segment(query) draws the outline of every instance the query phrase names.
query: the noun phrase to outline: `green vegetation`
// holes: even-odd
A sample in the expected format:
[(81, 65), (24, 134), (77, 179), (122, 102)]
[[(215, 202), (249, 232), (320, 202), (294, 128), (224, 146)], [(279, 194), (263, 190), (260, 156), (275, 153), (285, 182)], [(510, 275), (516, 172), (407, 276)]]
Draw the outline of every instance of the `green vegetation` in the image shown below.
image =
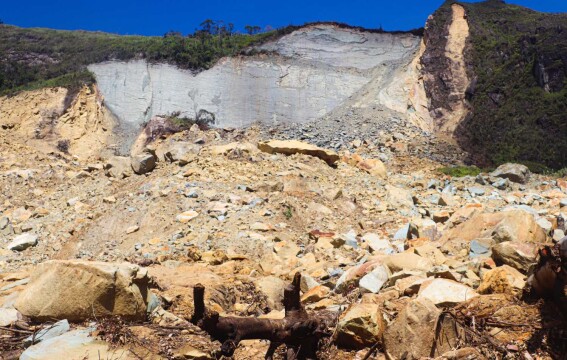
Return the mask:
[(286, 206), (283, 213), (287, 220), (290, 220), (293, 216), (293, 212), (292, 207), (288, 206)]
[(466, 56), (469, 60), (471, 78), (476, 77), (476, 84), (468, 95), (473, 111), (471, 117), (463, 122), (457, 133), (461, 136), (463, 146), (470, 152), (482, 156), (481, 164), (499, 164), (510, 161), (523, 163), (537, 172), (547, 172), (548, 168), (559, 169), (567, 166), (567, 85), (567, 15), (539, 13), (519, 6), (507, 5), (500, 1), (493, 0), (482, 3), (460, 3), (465, 7), (470, 28), (469, 44)]
[(92, 83), (95, 78), (85, 69), (88, 64), (112, 60), (146, 59), (150, 61), (170, 62), (184, 69), (200, 70), (209, 68), (222, 57), (236, 55), (249, 46), (292, 31), (293, 27), (285, 28), (260, 34), (258, 26), (250, 26), (250, 34), (234, 34), (233, 25), (206, 20), (195, 33), (185, 36), (177, 32), (169, 32), (162, 37), (124, 36), (98, 32), (66, 31), (36, 28), (26, 29), (0, 24), (0, 96), (23, 90), (35, 89), (48, 86), (58, 86), (75, 87), (79, 85)]
[(453, 177), (476, 176), (481, 173), (485, 171), (475, 166), (451, 166), (449, 167), (443, 167), (437, 170), (446, 175)]

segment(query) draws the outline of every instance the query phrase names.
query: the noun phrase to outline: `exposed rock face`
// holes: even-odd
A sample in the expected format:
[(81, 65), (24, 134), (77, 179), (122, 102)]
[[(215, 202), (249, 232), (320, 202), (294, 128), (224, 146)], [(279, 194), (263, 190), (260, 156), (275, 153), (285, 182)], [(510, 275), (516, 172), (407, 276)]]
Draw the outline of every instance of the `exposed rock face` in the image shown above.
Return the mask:
[(115, 121), (111, 113), (104, 107), (97, 86), (83, 88), (73, 97), (66, 88), (49, 88), (22, 93), (12, 97), (0, 97), (0, 128), (10, 131), (11, 136), (23, 143), (34, 146), (46, 152), (57, 150), (59, 140), (68, 141), (68, 152), (82, 159), (88, 159), (99, 155), (112, 143), (114, 136)]
[(165, 64), (149, 64), (144, 61), (112, 62), (90, 65), (89, 69), (94, 73), (105, 98), (105, 104), (123, 123), (140, 124), (147, 121), (154, 115), (160, 115), (181, 111), (180, 116), (195, 118), (200, 109), (215, 114), (216, 126), (229, 127), (246, 125), (254, 122), (275, 123), (295, 121), (305, 122), (314, 120), (328, 113), (360, 89), (372, 79), (376, 68), (392, 63), (394, 67), (409, 63), (420, 42), (420, 38), (410, 34), (380, 34), (340, 28), (330, 25), (316, 25), (300, 29), (274, 42), (263, 45), (259, 50), (276, 53), (267, 57), (226, 58), (209, 70), (196, 74)]
[(144, 319), (146, 315), (146, 298), (148, 294), (148, 285), (149, 279), (146, 271), (135, 265), (126, 263), (118, 264), (72, 260), (68, 261), (49, 261), (39, 264), (33, 274), (29, 285), (21, 294), (16, 302), (15, 307), (24, 315), (37, 320), (66, 319), (73, 321), (81, 321), (98, 316), (117, 315), (132, 319)]
[(470, 81), (467, 74), (467, 65), (464, 54), (469, 34), (469, 29), (464, 7), (458, 4), (453, 4), (449, 10), (442, 8), (427, 21), (425, 39), (426, 49), (421, 59), (423, 66), (425, 87), (427, 94), (431, 101), (431, 110), (434, 115), (435, 128), (440, 131), (451, 135), (468, 113), (468, 105), (465, 98)]

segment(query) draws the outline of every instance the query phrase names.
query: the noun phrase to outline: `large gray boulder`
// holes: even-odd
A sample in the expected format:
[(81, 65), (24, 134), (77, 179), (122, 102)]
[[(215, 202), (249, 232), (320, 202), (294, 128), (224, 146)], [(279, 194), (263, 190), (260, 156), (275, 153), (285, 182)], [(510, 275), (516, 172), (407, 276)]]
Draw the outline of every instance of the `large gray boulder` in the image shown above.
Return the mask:
[(18, 298), (14, 307), (23, 314), (36, 321), (45, 321), (55, 319), (66, 319), (79, 322), (91, 318), (115, 315), (134, 320), (142, 320), (146, 318), (149, 278), (146, 270), (130, 263), (117, 263), (91, 262), (78, 260), (68, 261), (48, 261), (38, 265), (32, 275), (28, 285)]
[(524, 165), (512, 163), (507, 163), (498, 167), (495, 171), (490, 174), (491, 176), (509, 179), (511, 181), (517, 183), (525, 184), (529, 180), (530, 172), (528, 168)]

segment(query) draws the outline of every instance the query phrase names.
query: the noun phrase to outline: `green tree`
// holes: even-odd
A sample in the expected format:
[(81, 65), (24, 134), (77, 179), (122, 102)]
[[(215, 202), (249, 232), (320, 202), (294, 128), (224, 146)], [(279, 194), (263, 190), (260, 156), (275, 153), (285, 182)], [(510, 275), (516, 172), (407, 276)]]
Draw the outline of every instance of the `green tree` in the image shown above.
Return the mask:
[(211, 19), (206, 19), (200, 24), (201, 28), (201, 30), (209, 34), (211, 34), (214, 26), (215, 26), (215, 22)]
[(247, 25), (246, 24), (245, 29), (248, 34), (249, 35), (253, 35), (258, 33), (262, 29), (258, 26), (254, 25)]

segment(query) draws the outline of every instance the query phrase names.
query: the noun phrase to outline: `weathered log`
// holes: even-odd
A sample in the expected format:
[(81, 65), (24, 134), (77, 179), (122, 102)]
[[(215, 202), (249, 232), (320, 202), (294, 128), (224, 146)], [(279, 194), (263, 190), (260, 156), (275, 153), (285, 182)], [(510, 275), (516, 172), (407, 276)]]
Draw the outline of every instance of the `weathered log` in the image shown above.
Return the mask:
[(232, 356), (241, 340), (252, 339), (262, 339), (270, 341), (270, 346), (264, 358), (271, 359), (279, 346), (285, 345), (287, 349), (286, 356), (288, 360), (295, 359), (317, 359), (317, 352), (321, 338), (330, 337), (329, 327), (336, 319), (336, 315), (328, 312), (321, 312), (311, 315), (306, 312), (300, 301), (300, 285), (301, 275), (296, 273), (292, 282), (284, 291), (284, 298), (283, 303), (285, 310), (285, 316), (282, 320), (233, 317), (222, 317), (216, 312), (207, 310), (204, 303), (205, 287), (198, 283), (194, 288), (194, 301), (195, 311), (190, 321), (205, 331), (213, 338), (223, 342), (220, 351), (223, 356)]

